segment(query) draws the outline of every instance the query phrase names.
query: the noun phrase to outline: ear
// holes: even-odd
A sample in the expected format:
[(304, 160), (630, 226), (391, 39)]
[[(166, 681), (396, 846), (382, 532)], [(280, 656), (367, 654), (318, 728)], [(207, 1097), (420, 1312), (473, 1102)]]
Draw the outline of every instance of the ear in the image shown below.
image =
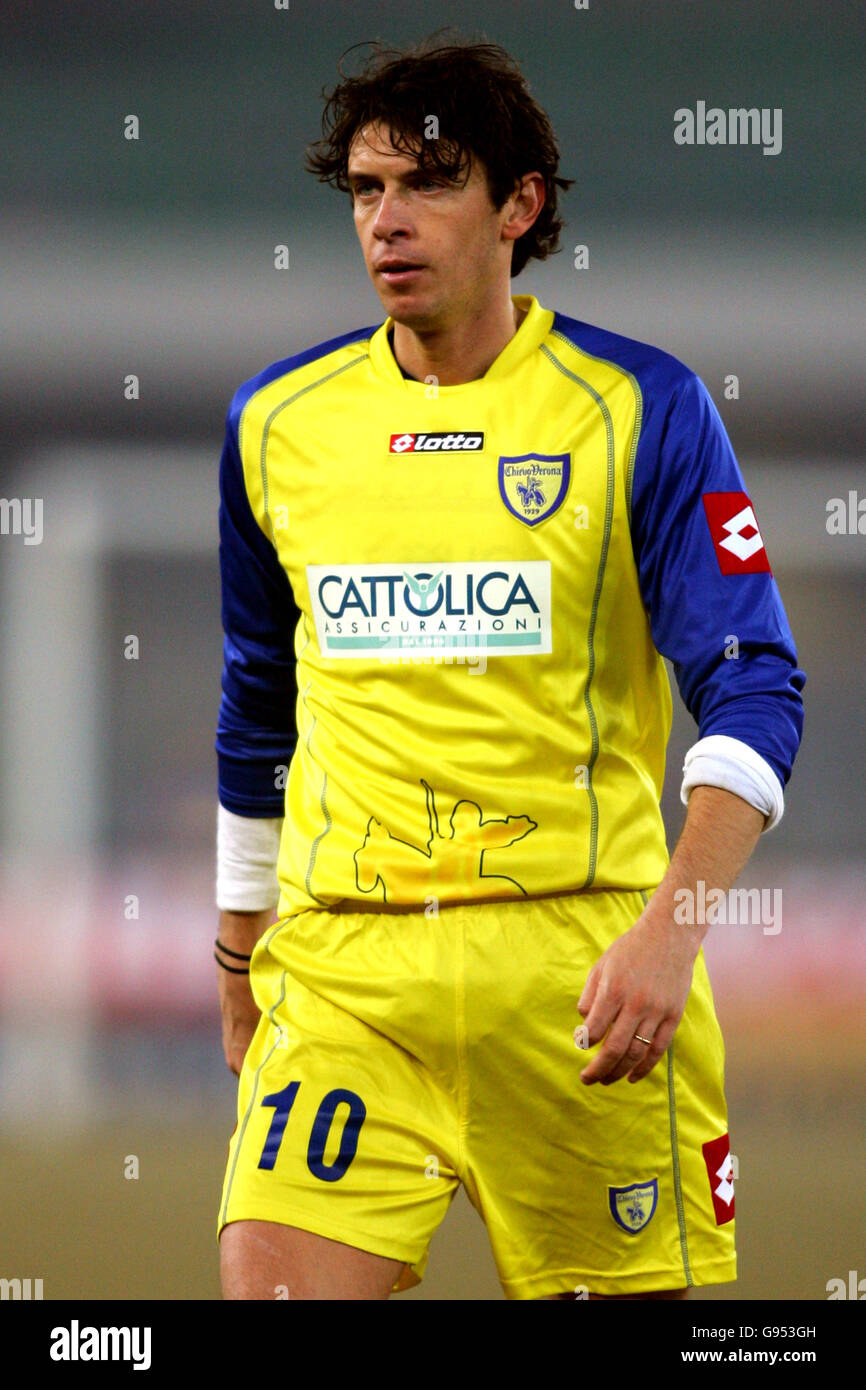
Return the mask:
[(543, 209), (546, 200), (547, 190), (543, 175), (536, 170), (522, 176), (503, 208), (507, 213), (502, 229), (502, 235), (505, 239), (516, 240), (532, 227)]

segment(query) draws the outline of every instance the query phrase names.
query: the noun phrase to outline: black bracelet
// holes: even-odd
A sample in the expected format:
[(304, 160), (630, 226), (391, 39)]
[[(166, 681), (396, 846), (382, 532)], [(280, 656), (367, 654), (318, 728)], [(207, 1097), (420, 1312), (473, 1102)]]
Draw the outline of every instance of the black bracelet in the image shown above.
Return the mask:
[(237, 968), (226, 965), (220, 958), (216, 951), (214, 951), (214, 959), (220, 967), (230, 973), (249, 975), (249, 968)]
[(251, 959), (251, 955), (247, 955), (233, 951), (223, 945), (218, 938), (216, 938), (214, 944), (226, 955), (232, 958), (241, 960), (250, 961)]

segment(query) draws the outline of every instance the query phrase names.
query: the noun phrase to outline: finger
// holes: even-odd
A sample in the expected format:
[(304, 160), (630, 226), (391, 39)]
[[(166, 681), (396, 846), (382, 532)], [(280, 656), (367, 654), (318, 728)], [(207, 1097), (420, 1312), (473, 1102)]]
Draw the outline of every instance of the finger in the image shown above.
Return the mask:
[[(679, 1019), (664, 1020), (656, 1031), (651, 1047), (646, 1050), (646, 1055), (631, 1071), (628, 1078), (629, 1082), (637, 1081), (648, 1075), (668, 1049), (678, 1026)], [(644, 1036), (651, 1036), (647, 1032)]]
[(611, 995), (601, 983), (595, 991), (592, 1006), (586, 1011), (584, 1025), (586, 1031), (588, 1047), (593, 1047), (611, 1034), (622, 1006), (618, 997)]
[(638, 1063), (642, 1061), (647, 1050), (647, 1044), (639, 1042), (634, 1035), (639, 1032), (645, 1037), (653, 1037), (654, 1025), (645, 1019), (636, 1019), (634, 1013), (620, 1013), (609, 1031), (599, 1052), (580, 1076), (588, 1085), (599, 1081), (606, 1085), (626, 1074)]
[[(604, 1079), (603, 1084), (609, 1085), (631, 1074), (636, 1067), (643, 1064), (652, 1047), (658, 1026), (656, 1022), (644, 1020), (634, 1030), (617, 1065), (612, 1069)], [(650, 1043), (644, 1040), (650, 1038)]]
[(577, 1004), (577, 1008), (584, 1018), (591, 1010), (596, 994), (599, 976), (599, 966), (597, 962), (590, 971)]

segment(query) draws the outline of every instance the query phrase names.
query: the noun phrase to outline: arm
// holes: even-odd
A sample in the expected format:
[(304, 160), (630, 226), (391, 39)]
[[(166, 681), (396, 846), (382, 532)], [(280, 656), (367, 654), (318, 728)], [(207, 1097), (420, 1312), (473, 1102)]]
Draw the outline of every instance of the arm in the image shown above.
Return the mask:
[[(764, 827), (764, 815), (735, 794), (712, 786), (698, 786), (692, 790), (684, 828), (666, 873), (635, 926), (612, 944), (591, 970), (578, 1005), (587, 1025), (589, 1047), (596, 1045), (607, 1034), (603, 1047), (580, 1075), (585, 1084), (609, 1084), (628, 1074), (631, 1082), (646, 1076), (669, 1046), (684, 1011), (691, 986), (694, 961), (709, 926), (697, 924), (681, 925), (674, 918), (677, 891), (687, 889), (696, 894), (699, 880), (726, 893), (745, 866)], [(635, 1033), (652, 1040), (650, 1047), (635, 1040)]]
[[(226, 964), (241, 971), (237, 973), (217, 966), (218, 991), (222, 1020), (222, 1038), (225, 1060), (231, 1071), (239, 1076), (245, 1055), (259, 1020), (260, 1013), (251, 993), (249, 977), (243, 961), (226, 957)], [(250, 956), (257, 941), (276, 916), (272, 909), (244, 912), (222, 910), (219, 915), (218, 939), (228, 950)]]
[(727, 788), (765, 811), (768, 831), (782, 818), (784, 794), (802, 734), (804, 673), (798, 668), (795, 644), (762, 538), (745, 517), (749, 501), (741, 472), (720, 417), (701, 380), (682, 369), (671, 387), (649, 391), (634, 464), (631, 515), (632, 542), (642, 596), (656, 649), (672, 663), (682, 701), (698, 725), (699, 739), (687, 755), (683, 799), (693, 784), (704, 783)]
[[(217, 939), (230, 951), (249, 956), (264, 930), (275, 920), (278, 894), (276, 867), (284, 806), (278, 768), (288, 765), (296, 741), (294, 637), (298, 614), (288, 580), (273, 546), (257, 524), (248, 499), (238, 445), (238, 422), (244, 391), (237, 394), (229, 411), (220, 469), (220, 559), (223, 627), (225, 632), (222, 689), (216, 740), (219, 774), (217, 905), (220, 911)], [(223, 1049), (229, 1069), (238, 1074), (259, 1018), (244, 960), (224, 955), (225, 968), (216, 967), (222, 1020)]]
[[(694, 962), (707, 927), (682, 926), (673, 919), (676, 892), (695, 889), (699, 880), (726, 893), (746, 863), (760, 834), (777, 823), (803, 727), (802, 690), (805, 680), (763, 543), (742, 512), (748, 502), (741, 473), (724, 427), (702, 382), (682, 368), (667, 389), (649, 389), (635, 460), (631, 518), (633, 547), (642, 595), (657, 650), (672, 661), (682, 699), (698, 725), (700, 737), (687, 756), (681, 795), (689, 807), (683, 833), (665, 876), (636, 924), (603, 955), (590, 973), (579, 1002), (592, 1047), (611, 1030), (603, 1048), (581, 1075), (587, 1084), (645, 1077), (668, 1047), (687, 1003)], [(735, 516), (748, 544), (728, 540)], [(634, 1039), (635, 1032), (651, 1040), (649, 1046)]]

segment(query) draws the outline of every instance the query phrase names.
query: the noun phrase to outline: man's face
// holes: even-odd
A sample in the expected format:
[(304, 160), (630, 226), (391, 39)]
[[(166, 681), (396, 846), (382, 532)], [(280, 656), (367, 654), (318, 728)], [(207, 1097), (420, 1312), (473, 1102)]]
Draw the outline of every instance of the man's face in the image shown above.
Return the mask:
[(442, 328), (482, 307), (509, 277), (513, 241), (501, 239), (500, 230), (509, 213), (509, 202), (497, 213), (492, 204), (483, 167), (473, 159), (466, 183), (450, 183), (433, 169), (422, 170), (413, 156), (396, 151), (383, 128), (370, 124), (358, 132), (348, 154), (348, 176), (353, 199), (354, 219), (369, 275), (387, 313), (398, 322), (421, 329)]

